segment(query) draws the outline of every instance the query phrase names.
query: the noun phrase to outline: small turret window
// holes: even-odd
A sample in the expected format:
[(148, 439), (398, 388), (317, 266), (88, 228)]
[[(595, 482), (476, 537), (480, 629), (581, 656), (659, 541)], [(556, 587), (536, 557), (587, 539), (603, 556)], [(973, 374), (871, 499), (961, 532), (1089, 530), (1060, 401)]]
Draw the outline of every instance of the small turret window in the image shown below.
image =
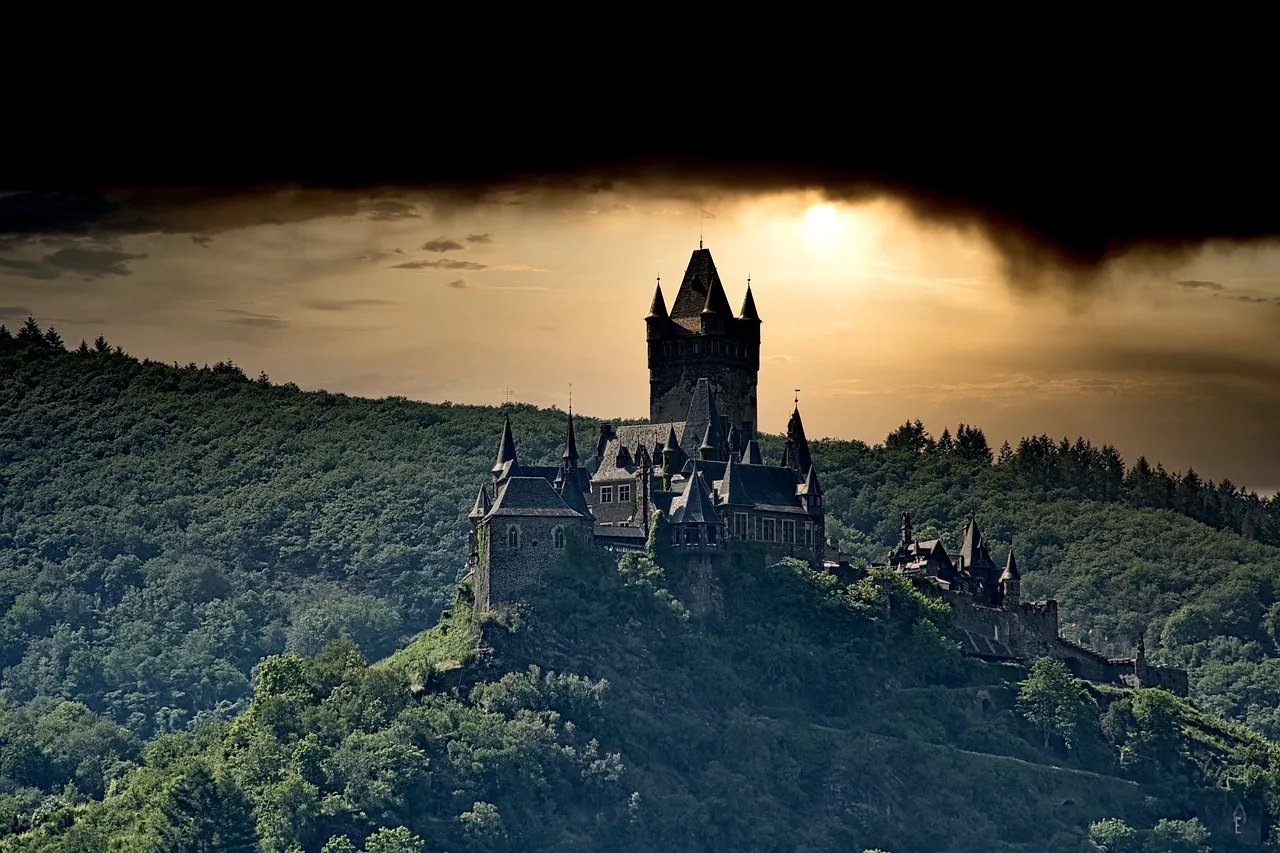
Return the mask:
[(711, 525), (707, 527), (707, 540), (709, 544), (716, 544), (717, 540), (717, 530), (715, 526)]
[(565, 546), (565, 536), (563, 528), (556, 528), (553, 532), (553, 541), (555, 549), (559, 550), (563, 550)]
[(512, 550), (517, 550), (519, 547), (520, 534), (518, 528), (512, 526), (508, 531), (508, 547)]

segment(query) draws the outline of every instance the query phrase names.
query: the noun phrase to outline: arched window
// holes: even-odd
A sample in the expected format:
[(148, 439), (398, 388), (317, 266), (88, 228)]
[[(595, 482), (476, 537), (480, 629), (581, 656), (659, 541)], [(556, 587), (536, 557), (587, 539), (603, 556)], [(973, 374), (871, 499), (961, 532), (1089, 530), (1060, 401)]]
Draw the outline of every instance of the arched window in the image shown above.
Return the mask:
[(508, 546), (510, 550), (517, 550), (519, 547), (519, 529), (513, 526), (508, 529)]
[(564, 530), (558, 527), (553, 530), (553, 540), (555, 549), (560, 550), (564, 549), (565, 545), (565, 539)]

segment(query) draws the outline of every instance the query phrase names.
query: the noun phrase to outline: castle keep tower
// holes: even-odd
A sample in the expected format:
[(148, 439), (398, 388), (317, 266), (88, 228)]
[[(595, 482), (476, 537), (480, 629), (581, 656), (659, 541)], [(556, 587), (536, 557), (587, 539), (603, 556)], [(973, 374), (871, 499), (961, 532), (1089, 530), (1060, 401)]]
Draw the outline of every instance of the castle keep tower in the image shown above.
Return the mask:
[(760, 356), (760, 321), (749, 284), (739, 316), (734, 317), (709, 250), (702, 248), (694, 251), (669, 313), (659, 284), (646, 320), (650, 382), (650, 419), (651, 423), (677, 422), (685, 419), (699, 378), (708, 379), (721, 414), (739, 431), (744, 442), (755, 437), (757, 425), (757, 385)]

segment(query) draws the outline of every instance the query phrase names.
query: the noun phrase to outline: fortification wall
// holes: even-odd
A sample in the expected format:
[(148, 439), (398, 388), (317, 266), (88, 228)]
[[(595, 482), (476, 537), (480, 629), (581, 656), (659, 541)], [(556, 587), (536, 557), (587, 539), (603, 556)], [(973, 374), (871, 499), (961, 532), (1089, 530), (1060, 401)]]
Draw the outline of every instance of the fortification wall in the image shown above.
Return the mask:
[(758, 425), (757, 414), (757, 377), (758, 363), (747, 357), (734, 357), (701, 352), (694, 354), (658, 356), (650, 369), (650, 421), (654, 423), (685, 421), (694, 389), (699, 378), (707, 378), (714, 392), (717, 410), (743, 431), (746, 438), (753, 438)]
[(956, 627), (990, 638), (1009, 647), (1016, 655), (1030, 659), (1041, 656), (1051, 656), (1051, 650), (1057, 638), (1058, 624), (1057, 602), (1032, 603), (1027, 602), (1008, 609), (987, 607), (974, 604), (971, 596), (949, 590), (942, 590), (942, 597), (951, 606)]

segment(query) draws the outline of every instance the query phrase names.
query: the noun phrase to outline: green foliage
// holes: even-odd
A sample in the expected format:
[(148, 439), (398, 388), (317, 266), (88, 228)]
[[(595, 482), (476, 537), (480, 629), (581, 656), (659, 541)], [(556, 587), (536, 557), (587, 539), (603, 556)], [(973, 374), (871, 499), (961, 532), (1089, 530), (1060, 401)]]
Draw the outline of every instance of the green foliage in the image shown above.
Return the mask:
[(1017, 704), (1020, 713), (1044, 733), (1045, 746), (1049, 748), (1051, 736), (1060, 738), (1069, 749), (1077, 746), (1083, 733), (1098, 724), (1098, 707), (1083, 683), (1075, 679), (1062, 662), (1048, 658), (1039, 658), (1033, 664), (1028, 675), (1019, 689)]

